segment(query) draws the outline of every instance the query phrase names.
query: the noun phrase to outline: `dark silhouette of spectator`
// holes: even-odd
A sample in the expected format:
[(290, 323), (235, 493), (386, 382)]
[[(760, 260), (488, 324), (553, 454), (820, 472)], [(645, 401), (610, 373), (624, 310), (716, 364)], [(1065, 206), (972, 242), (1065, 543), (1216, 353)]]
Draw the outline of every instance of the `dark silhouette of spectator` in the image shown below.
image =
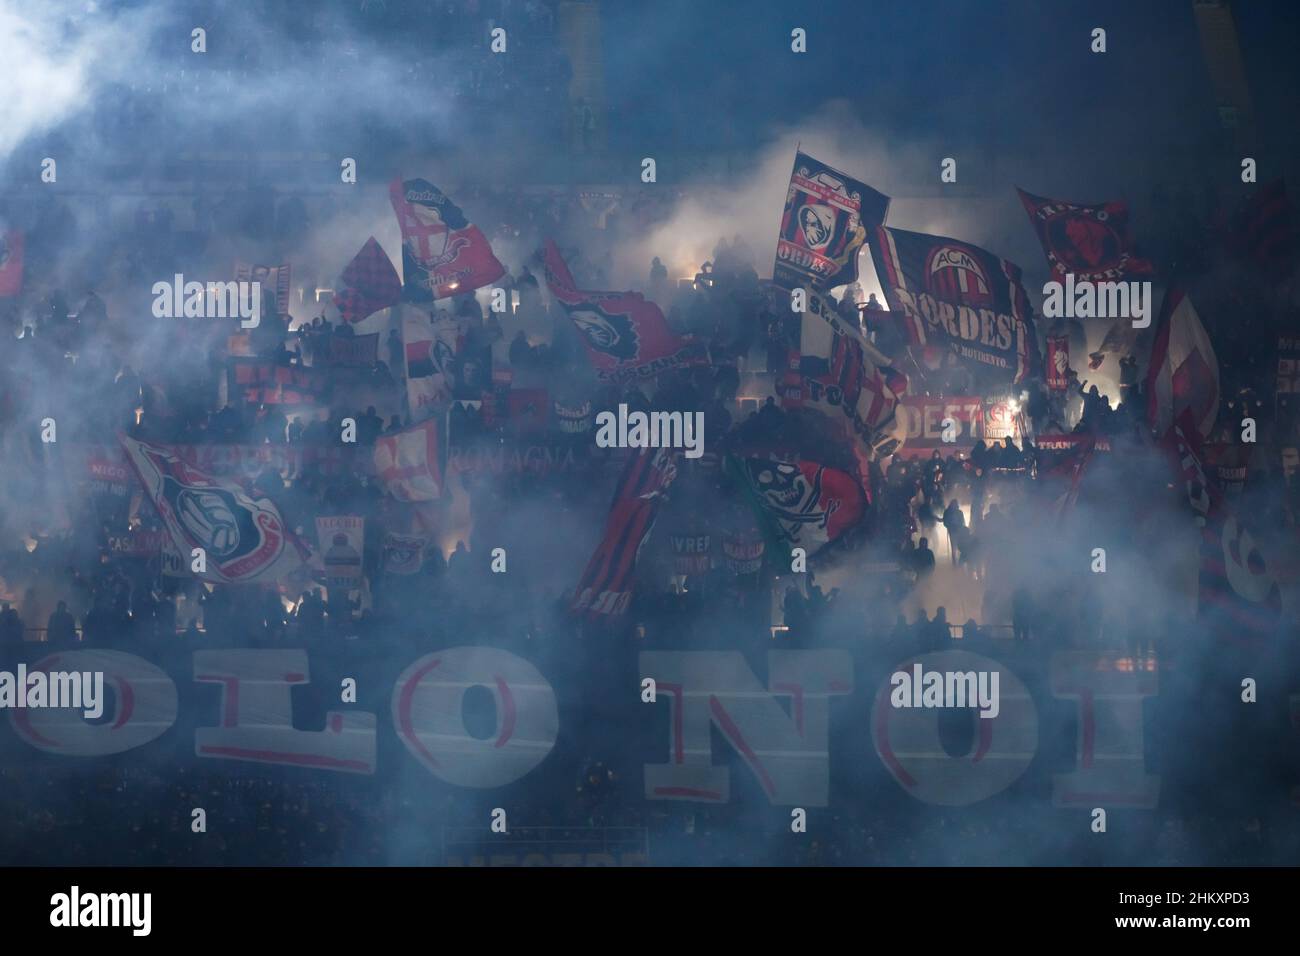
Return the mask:
[(12, 608), (9, 602), (4, 602), (0, 611), (0, 642), (7, 643), (18, 643), (24, 639), (24, 628), (23, 623), (17, 611)]
[(942, 522), (948, 534), (951, 558), (953, 565), (958, 564), (959, 551), (964, 542), (964, 538), (966, 531), (965, 519), (956, 499), (951, 499), (943, 513)]
[(918, 582), (927, 578), (934, 569), (936, 563), (934, 553), (929, 547), (928, 538), (921, 537), (911, 557), (913, 569), (917, 576)]
[(1012, 618), (1014, 639), (1018, 642), (1028, 640), (1030, 636), (1033, 613), (1034, 613), (1033, 604), (1029, 591), (1023, 585), (1015, 589), (1012, 596)]
[(49, 640), (61, 643), (71, 643), (77, 639), (77, 621), (73, 617), (72, 611), (68, 611), (68, 602), (61, 600), (55, 608), (55, 613), (49, 615), (49, 621), (45, 626), (45, 635)]

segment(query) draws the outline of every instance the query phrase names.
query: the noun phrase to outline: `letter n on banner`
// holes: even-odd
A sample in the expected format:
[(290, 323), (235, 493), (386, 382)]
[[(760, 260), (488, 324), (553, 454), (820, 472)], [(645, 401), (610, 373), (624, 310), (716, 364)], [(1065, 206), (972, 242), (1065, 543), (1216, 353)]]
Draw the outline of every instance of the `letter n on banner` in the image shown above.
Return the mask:
[[(730, 798), (729, 768), (712, 764), (711, 729), (713, 725), (744, 760), (773, 805), (827, 806), (829, 794), (829, 697), (853, 692), (853, 663), (845, 651), (769, 651), (769, 687), (765, 689), (739, 652), (645, 652), (640, 655), (640, 676), (656, 680), (659, 701), (670, 701), (669, 763), (643, 765), (646, 799), (726, 803)], [(778, 695), (792, 698), (789, 715), (777, 700)]]

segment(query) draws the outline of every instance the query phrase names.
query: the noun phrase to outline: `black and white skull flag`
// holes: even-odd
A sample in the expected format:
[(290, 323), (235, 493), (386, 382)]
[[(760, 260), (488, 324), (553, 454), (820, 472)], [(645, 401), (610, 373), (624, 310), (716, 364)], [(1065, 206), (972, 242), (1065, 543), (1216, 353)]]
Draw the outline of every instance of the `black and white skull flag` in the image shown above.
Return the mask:
[(144, 442), (119, 435), (119, 440), (134, 471), (168, 531), (174, 545), (193, 569), (196, 549), (203, 549), (203, 570), (192, 572), (202, 580), (235, 584), (270, 583), (281, 579), (302, 566), (310, 551), (286, 525), (275, 505), (267, 498), (247, 491), (232, 479), (212, 475), (185, 462), (174, 446)]

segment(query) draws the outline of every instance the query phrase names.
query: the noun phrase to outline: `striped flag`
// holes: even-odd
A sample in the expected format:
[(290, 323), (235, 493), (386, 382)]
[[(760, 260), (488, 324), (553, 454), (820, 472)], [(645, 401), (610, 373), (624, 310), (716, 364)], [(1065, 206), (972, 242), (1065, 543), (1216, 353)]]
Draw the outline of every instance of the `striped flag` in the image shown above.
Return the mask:
[(574, 612), (598, 619), (616, 616), (625, 612), (632, 597), (632, 576), (638, 555), (653, 526), (665, 491), (676, 476), (675, 451), (670, 449), (640, 449), (629, 461), (618, 483), (601, 542), (589, 561), (577, 586), (571, 608)]
[(1157, 435), (1164, 435), (1186, 409), (1191, 412), (1190, 423), (1202, 441), (1209, 436), (1217, 417), (1220, 394), (1218, 361), (1208, 335), (1189, 299), (1181, 289), (1171, 288), (1166, 292), (1151, 352), (1146, 383), (1149, 421)]

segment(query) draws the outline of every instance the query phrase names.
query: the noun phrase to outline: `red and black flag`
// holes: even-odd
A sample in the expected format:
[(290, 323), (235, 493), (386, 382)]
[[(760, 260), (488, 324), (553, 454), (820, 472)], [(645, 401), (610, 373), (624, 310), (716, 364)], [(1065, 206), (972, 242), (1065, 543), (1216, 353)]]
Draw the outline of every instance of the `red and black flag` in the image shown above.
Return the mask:
[(1230, 247), (1239, 255), (1249, 258), (1270, 274), (1280, 278), (1290, 273), (1296, 263), (1297, 251), (1294, 209), (1287, 195), (1284, 180), (1278, 179), (1257, 186), (1257, 191), (1236, 215), (1229, 229), (1228, 240)]
[(350, 323), (359, 322), (378, 311), (399, 303), (401, 294), (401, 281), (389, 258), (372, 235), (344, 270), (341, 277), (345, 288), (334, 295), (334, 302), (343, 318)]
[(1255, 650), (1275, 633), (1281, 614), (1280, 586), (1252, 532), (1229, 505), (1220, 486), (1203, 465), (1204, 457), (1194, 413), (1185, 408), (1163, 437), (1162, 444), (1180, 480), (1201, 531), (1198, 615), (1209, 624), (1215, 636)]
[(548, 288), (578, 329), (598, 377), (603, 381), (618, 383), (652, 378), (662, 372), (693, 365), (709, 364), (705, 344), (672, 332), (659, 306), (635, 292), (600, 292), (579, 290), (555, 243), (547, 239), (543, 256)]
[(638, 555), (654, 524), (664, 493), (676, 476), (675, 451), (668, 449), (640, 449), (629, 461), (618, 483), (601, 541), (588, 563), (576, 588), (571, 608), (574, 612), (596, 618), (607, 618), (625, 613), (632, 596), (632, 577)]
[(22, 288), (23, 279), (24, 233), (15, 231), (0, 232), (0, 297), (17, 296)]
[(883, 223), (888, 211), (890, 198), (799, 151), (796, 155), (782, 218), (773, 273), (775, 284), (791, 290), (807, 285), (822, 290), (853, 283), (858, 277), (857, 259), (869, 230)]
[(890, 310), (898, 314), (911, 345), (944, 348), (970, 369), (977, 382), (992, 384), (1019, 383), (1038, 372), (1039, 354), (1032, 310), (1021, 282), (1020, 267), (974, 245), (954, 239), (879, 226), (869, 234), (872, 254)]
[(390, 198), (401, 229), (403, 248), (404, 298), (408, 301), (428, 301), (468, 292), (498, 280), (505, 274), (504, 266), (497, 260), (486, 237), (443, 192), (424, 179), (403, 180), (399, 178), (390, 183)]
[(1152, 276), (1155, 270), (1151, 262), (1136, 256), (1129, 228), (1129, 213), (1126, 203), (1119, 201), (1087, 204), (1044, 198), (1019, 189), (1018, 193), (1043, 248), (1055, 281), (1064, 282), (1066, 274), (1072, 274), (1077, 282), (1117, 281)]
[(745, 489), (760, 528), (771, 543), (773, 552), (788, 553), (791, 547), (802, 547), (809, 557), (837, 539), (861, 520), (866, 510), (866, 495), (857, 478), (848, 472), (811, 461), (784, 461), (773, 458), (727, 456), (725, 467), (734, 480), (739, 480)]

